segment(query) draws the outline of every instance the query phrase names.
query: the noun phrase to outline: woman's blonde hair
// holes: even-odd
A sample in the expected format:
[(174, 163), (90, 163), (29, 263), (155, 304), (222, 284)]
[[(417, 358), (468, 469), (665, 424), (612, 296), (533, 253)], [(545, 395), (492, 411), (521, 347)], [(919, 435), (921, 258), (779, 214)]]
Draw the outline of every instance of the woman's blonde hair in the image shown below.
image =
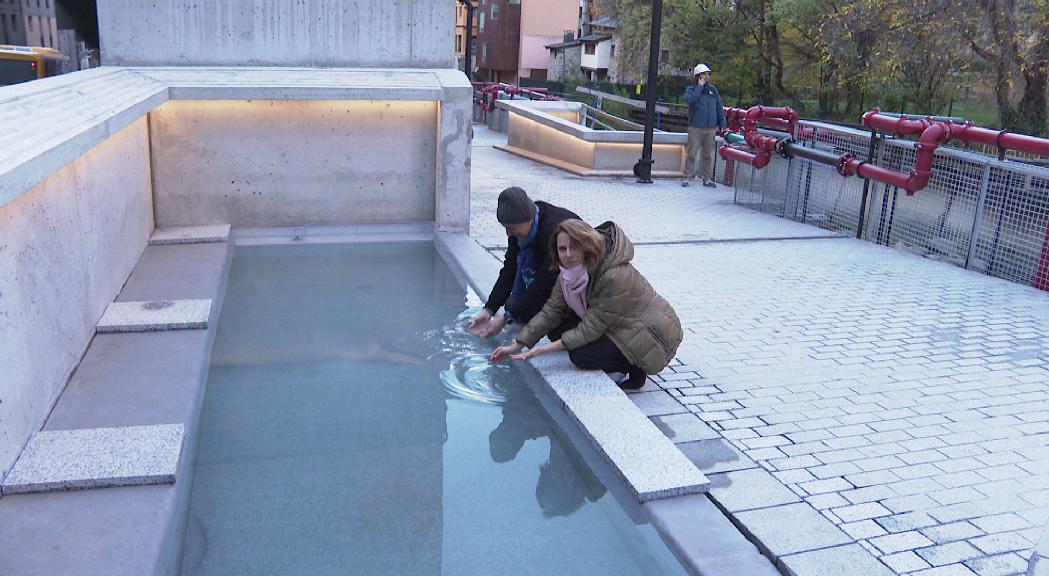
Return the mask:
[(551, 269), (555, 271), (559, 269), (560, 262), (557, 243), (559, 236), (563, 233), (569, 237), (572, 246), (583, 252), (583, 260), (589, 272), (593, 272), (604, 255), (606, 248), (605, 237), (590, 225), (578, 219), (568, 219), (561, 222), (557, 227), (553, 235), (553, 241), (549, 245)]

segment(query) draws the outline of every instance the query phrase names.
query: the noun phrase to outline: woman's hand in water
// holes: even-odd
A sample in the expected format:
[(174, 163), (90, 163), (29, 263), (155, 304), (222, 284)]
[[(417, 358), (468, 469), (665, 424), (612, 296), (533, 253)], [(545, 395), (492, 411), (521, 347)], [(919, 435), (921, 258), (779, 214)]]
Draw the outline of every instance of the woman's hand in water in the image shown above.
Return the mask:
[(545, 345), (533, 347), (526, 352), (517, 354), (510, 357), (514, 360), (527, 360), (546, 353), (565, 349), (561, 341), (556, 341)]
[(501, 361), (520, 351), (524, 346), (520, 343), (515, 341), (513, 344), (504, 346), (497, 347), (490, 356), (490, 362), (496, 363)]

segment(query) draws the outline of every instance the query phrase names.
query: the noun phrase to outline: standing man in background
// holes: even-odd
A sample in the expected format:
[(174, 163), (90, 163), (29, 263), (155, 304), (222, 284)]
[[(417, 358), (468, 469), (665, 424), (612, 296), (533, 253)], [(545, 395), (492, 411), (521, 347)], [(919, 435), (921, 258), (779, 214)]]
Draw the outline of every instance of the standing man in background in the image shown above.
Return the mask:
[(694, 69), (694, 83), (686, 87), (685, 100), (688, 105), (689, 128), (684, 177), (681, 186), (689, 186), (691, 178), (695, 176), (696, 155), (702, 152), (702, 171), (703, 185), (707, 187), (716, 187), (714, 182), (713, 167), (715, 144), (715, 131), (719, 132), (727, 127), (727, 122), (720, 93), (710, 81), (711, 70), (706, 64), (700, 63)]

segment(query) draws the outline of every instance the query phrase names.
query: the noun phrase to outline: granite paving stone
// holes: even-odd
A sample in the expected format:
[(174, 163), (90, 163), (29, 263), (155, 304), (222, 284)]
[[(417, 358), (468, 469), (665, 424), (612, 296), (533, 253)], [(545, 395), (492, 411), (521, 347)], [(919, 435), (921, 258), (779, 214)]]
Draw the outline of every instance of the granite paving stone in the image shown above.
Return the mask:
[(929, 546), (933, 544), (930, 540), (917, 531), (907, 531), (909, 532), (896, 533), (870, 539), (870, 542), (885, 554), (890, 554)]
[(727, 441), (719, 438), (708, 440), (703, 440), (678, 444), (678, 448), (705, 474), (709, 476), (713, 474), (758, 467), (756, 463)]
[[(923, 527), (920, 531), (934, 542), (940, 544), (959, 540), (976, 538), (982, 535), (983, 532), (970, 523), (965, 521), (946, 524), (941, 524)], [(984, 550), (985, 553), (991, 553), (990, 551)]]
[(866, 550), (855, 544), (837, 546), (781, 557), (780, 562), (789, 576), (812, 576), (842, 574), (854, 574), (866, 576), (890, 576), (894, 573), (875, 558)]
[(41, 431), (33, 435), (2, 484), (3, 494), (14, 494), (63, 490), (173, 483), (175, 479), (183, 440), (183, 426), (179, 424), (164, 425)]
[(111, 302), (96, 326), (96, 331), (101, 333), (141, 332), (188, 329), (206, 329), (212, 303), (210, 299), (195, 299), (140, 302)]
[(1004, 555), (976, 558), (965, 562), (966, 566), (974, 571), (981, 576), (1014, 576), (1026, 574), (1028, 567), (1028, 560), (1016, 554), (1002, 554)]
[(772, 557), (777, 559), (786, 555), (853, 543), (852, 539), (810, 506), (803, 503), (796, 503), (735, 513), (735, 517), (745, 531), (755, 538), (759, 543), (759, 547)]
[(905, 573), (928, 568), (931, 566), (914, 552), (908, 551), (883, 556), (879, 559), (896, 573)]
[(970, 544), (964, 540), (920, 549), (914, 551), (933, 566), (938, 566), (961, 562), (974, 558), (982, 556), (982, 553)]
[(676, 444), (704, 440), (721, 439), (720, 434), (711, 428), (695, 415), (688, 413), (655, 417), (651, 419), (656, 426), (672, 441)]
[(732, 512), (762, 508), (800, 501), (800, 498), (777, 480), (767, 471), (756, 468), (709, 475), (711, 496), (722, 508)]
[(911, 573), (911, 576), (977, 576), (975, 573), (963, 564), (953, 564), (951, 565), (936, 567)]
[(688, 409), (664, 391), (657, 392), (647, 392), (634, 394), (630, 394), (629, 397), (640, 410), (647, 416), (657, 416), (688, 413)]

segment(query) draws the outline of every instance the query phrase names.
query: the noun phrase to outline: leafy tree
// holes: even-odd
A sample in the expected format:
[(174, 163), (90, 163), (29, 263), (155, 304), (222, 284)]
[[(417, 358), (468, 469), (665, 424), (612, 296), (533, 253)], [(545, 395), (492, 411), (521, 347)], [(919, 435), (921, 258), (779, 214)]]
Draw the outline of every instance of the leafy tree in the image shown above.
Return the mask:
[[(993, 83), (1000, 120), (1004, 129), (1041, 135), (1046, 135), (1047, 108), (1046, 101), (1049, 88), (1049, 0), (962, 0), (955, 5), (959, 16), (956, 20), (962, 35), (976, 55), (991, 65), (994, 72)], [(1014, 104), (1017, 90), (1021, 96)]]

